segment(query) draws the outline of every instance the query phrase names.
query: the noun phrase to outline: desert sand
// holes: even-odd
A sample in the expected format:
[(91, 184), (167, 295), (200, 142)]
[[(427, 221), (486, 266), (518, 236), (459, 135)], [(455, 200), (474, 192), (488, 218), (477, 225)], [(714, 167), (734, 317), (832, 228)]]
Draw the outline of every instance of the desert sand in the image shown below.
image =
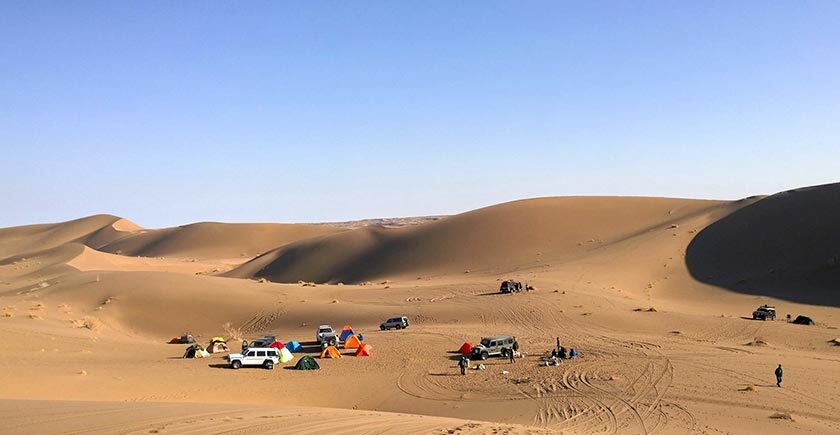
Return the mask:
[[(840, 433), (840, 229), (840, 183), (733, 201), (622, 197), (563, 197), (530, 199), (497, 205), (453, 216), (330, 224), (243, 224), (201, 223), (166, 229), (146, 229), (124, 218), (102, 214), (67, 222), (0, 229), (0, 411), (6, 433), (201, 433), (262, 431), (292, 433), (706, 433)], [(238, 351), (238, 339), (272, 334), (284, 341), (312, 342), (316, 326), (326, 323), (338, 328), (349, 323), (373, 346), (373, 356), (319, 360), (320, 371), (248, 369), (230, 370), (219, 353), (207, 359), (182, 359), (186, 345), (166, 343), (173, 337), (189, 332), (202, 344), (221, 334)], [(460, 376), (456, 364), (461, 343), (492, 335), (515, 335), (525, 356), (512, 363), (497, 357), (485, 361), (486, 369)], [(540, 358), (554, 346), (557, 337), (581, 354), (554, 367), (540, 366)], [(404, 330), (379, 331), (380, 322), (397, 315), (409, 316), (412, 325)], [(534, 291), (502, 295), (497, 290), (505, 278), (527, 283)], [(777, 306), (777, 321), (752, 321), (751, 312), (761, 304)], [(785, 314), (811, 316), (818, 324), (809, 327), (785, 322)], [(773, 371), (778, 363), (786, 369), (782, 388), (776, 387)]]

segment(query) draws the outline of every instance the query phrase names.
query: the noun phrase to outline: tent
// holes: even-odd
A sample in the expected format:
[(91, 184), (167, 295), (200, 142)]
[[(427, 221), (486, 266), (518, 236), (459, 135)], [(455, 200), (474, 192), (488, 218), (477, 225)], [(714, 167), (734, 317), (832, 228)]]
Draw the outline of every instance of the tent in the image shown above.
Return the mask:
[(228, 347), (224, 342), (218, 341), (211, 341), (206, 350), (210, 353), (229, 352), (229, 348)]
[(297, 363), (294, 368), (296, 370), (316, 370), (320, 369), (320, 367), (316, 360), (311, 356), (305, 355)]
[(199, 358), (209, 356), (202, 346), (198, 344), (193, 344), (187, 348), (182, 358)]
[(285, 347), (284, 343), (277, 341), (275, 341), (269, 345), (269, 348), (273, 348), (280, 349)]
[(340, 341), (345, 341), (350, 336), (355, 334), (351, 326), (349, 325), (345, 325), (340, 335)]
[(294, 357), (290, 351), (284, 347), (280, 349), (280, 363), (286, 363), (291, 361), (295, 358)]
[(792, 323), (796, 324), (807, 325), (814, 325), (815, 323), (811, 318), (803, 315), (798, 315), (793, 321)]
[(355, 354), (356, 357), (365, 356), (371, 356), (371, 354), (372, 346), (368, 344), (361, 344), (356, 351)]
[(302, 351), (302, 347), (299, 342), (295, 341), (290, 341), (285, 344), (285, 348), (294, 353), (296, 352), (300, 352)]
[(345, 342), (344, 347), (347, 349), (354, 349), (359, 348), (362, 343), (358, 337), (354, 335), (351, 335)]
[(210, 343), (218, 342), (225, 343), (226, 343), (226, 341), (223, 337), (217, 336), (210, 339)]
[(328, 357), (332, 359), (338, 359), (342, 357), (342, 356), (338, 350), (335, 346), (329, 346), (324, 349), (320, 355), (320, 358), (324, 359), (322, 358)]
[(457, 352), (463, 355), (470, 355), (472, 347), (473, 347), (472, 343), (466, 342), (462, 344), (462, 345)]
[(175, 337), (170, 340), (168, 344), (190, 344), (195, 343), (193, 336), (189, 334), (186, 334), (179, 337)]

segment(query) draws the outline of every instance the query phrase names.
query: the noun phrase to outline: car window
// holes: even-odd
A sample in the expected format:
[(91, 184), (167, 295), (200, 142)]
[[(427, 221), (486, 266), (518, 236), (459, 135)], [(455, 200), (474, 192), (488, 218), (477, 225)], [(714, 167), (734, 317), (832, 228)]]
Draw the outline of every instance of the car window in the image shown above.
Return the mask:
[(264, 357), (265, 355), (265, 351), (258, 351), (256, 354), (256, 356), (260, 357)]
[(481, 342), (482, 345), (486, 347), (489, 347), (490, 345), (490, 341), (487, 339), (483, 339)]
[(254, 351), (250, 351), (246, 352), (244, 356), (252, 356), (254, 355)]
[(275, 357), (278, 355), (276, 351), (269, 351), (268, 354), (268, 356)]

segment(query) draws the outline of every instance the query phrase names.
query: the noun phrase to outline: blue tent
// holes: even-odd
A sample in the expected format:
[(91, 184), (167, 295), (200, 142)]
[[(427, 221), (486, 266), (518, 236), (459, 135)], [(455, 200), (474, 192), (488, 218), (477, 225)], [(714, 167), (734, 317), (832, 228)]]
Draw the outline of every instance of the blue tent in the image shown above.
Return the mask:
[(285, 344), (285, 348), (294, 353), (295, 352), (300, 352), (302, 351), (302, 347), (300, 343), (296, 341), (290, 341)]
[(340, 341), (344, 341), (352, 335), (354, 335), (354, 331), (351, 329), (344, 329), (341, 334), (340, 337)]

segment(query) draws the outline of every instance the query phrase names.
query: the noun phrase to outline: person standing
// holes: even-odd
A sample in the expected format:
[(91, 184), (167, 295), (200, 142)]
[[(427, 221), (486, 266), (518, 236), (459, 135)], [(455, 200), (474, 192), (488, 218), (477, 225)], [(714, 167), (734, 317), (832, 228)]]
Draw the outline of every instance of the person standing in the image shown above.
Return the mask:
[(468, 366), (468, 361), (466, 357), (462, 356), (459, 361), (458, 365), (462, 376), (466, 374), (466, 370)]
[(509, 349), (511, 350), (508, 350), (508, 354), (510, 363), (514, 363), (515, 361), (515, 353), (513, 349)]
[(775, 371), (775, 373), (777, 381), (777, 387), (781, 387), (782, 378), (783, 374), (783, 370), (781, 364), (779, 364)]
[(559, 354), (560, 348), (560, 339), (558, 336), (556, 339), (556, 349)]

